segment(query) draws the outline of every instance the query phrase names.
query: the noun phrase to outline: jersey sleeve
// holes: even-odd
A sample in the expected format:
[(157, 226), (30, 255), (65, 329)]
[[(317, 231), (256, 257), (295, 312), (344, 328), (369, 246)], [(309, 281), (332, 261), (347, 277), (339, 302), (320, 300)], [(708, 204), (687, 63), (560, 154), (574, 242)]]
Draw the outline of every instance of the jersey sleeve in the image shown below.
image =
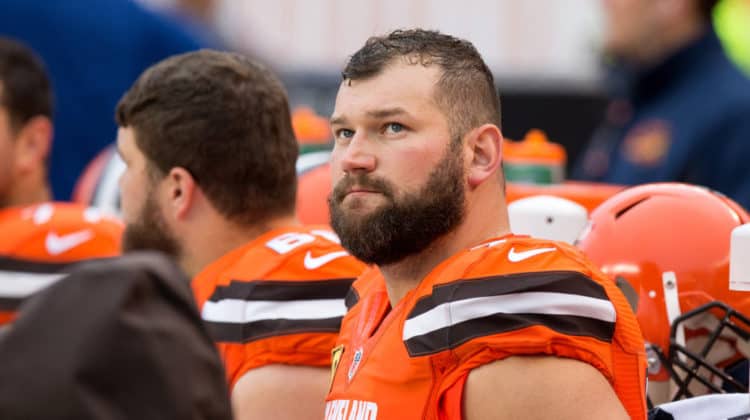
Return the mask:
[[(261, 258), (253, 258), (252, 267), (232, 271), (236, 273), (255, 273), (255, 277), (235, 276), (227, 282), (216, 287), (202, 306), (202, 315), (214, 337), (225, 362), (228, 382), (233, 386), (248, 370), (271, 364), (281, 364), (326, 367), (330, 366), (331, 352), (335, 345), (343, 317), (347, 310), (345, 301), (354, 280), (364, 267), (336, 244), (324, 242), (311, 244), (285, 254), (270, 253), (263, 257), (265, 251), (257, 251)], [(268, 270), (264, 269), (263, 264), (267, 264)]]
[(0, 230), (4, 234), (0, 239), (0, 325), (11, 322), (22, 303), (33, 294), (61, 278), (64, 268), (82, 260), (115, 256), (119, 254), (123, 225), (116, 219), (105, 216), (96, 210), (69, 203), (43, 203), (23, 208), (12, 208), (3, 210), (0, 220)]
[(616, 310), (603, 287), (584, 273), (577, 271), (545, 271), (508, 274), (461, 280), (436, 287), (430, 296), (418, 302), (407, 318), (404, 328), (404, 341), (410, 355), (419, 356), (449, 351), (457, 358), (462, 369), (471, 369), (480, 365), (512, 355), (533, 354), (545, 354), (581, 359), (593, 364), (609, 377), (611, 370), (607, 353), (614, 337)]
[[(592, 365), (608, 380), (629, 410), (642, 401), (645, 394), (645, 371), (644, 346), (635, 318), (624, 297), (605, 276), (582, 260), (577, 252), (556, 245), (548, 248), (516, 247), (509, 251), (489, 252), (469, 268), (460, 279), (436, 285), (430, 294), (417, 302), (405, 322), (403, 338), (409, 354), (413, 356), (434, 355), (438, 364), (443, 364), (452, 371), (443, 385), (441, 404), (447, 409), (459, 408), (465, 380), (471, 369), (512, 356), (547, 356), (571, 358)], [(530, 256), (519, 265), (520, 256)], [(551, 249), (543, 254), (539, 249)]]
[(12, 322), (24, 301), (37, 292), (55, 282), (64, 276), (64, 270), (74, 263), (48, 263), (21, 259), (5, 256), (0, 256), (0, 326)]
[(34, 261), (64, 263), (96, 258), (110, 257), (120, 254), (123, 225), (119, 220), (102, 214), (96, 209), (65, 203), (44, 203), (20, 211), (14, 220), (6, 220), (4, 227), (13, 231), (13, 238), (3, 246), (5, 255)]
[(353, 279), (334, 279), (313, 281), (278, 281), (274, 280), (250, 281), (235, 281), (226, 286), (219, 287), (203, 306), (203, 317), (207, 322), (225, 361), (229, 383), (234, 384), (246, 371), (269, 364), (282, 364), (316, 366), (328, 366), (330, 362), (330, 352), (334, 345), (345, 310), (344, 299)]

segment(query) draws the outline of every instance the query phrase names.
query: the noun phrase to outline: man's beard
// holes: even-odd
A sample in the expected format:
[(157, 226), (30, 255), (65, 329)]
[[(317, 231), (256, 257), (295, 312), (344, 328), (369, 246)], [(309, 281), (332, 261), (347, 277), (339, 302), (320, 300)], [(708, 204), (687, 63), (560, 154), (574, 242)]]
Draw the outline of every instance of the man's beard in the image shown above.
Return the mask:
[(123, 236), (123, 251), (149, 250), (160, 251), (174, 258), (178, 258), (181, 253), (181, 249), (180, 244), (169, 229), (157, 203), (152, 194), (148, 194), (140, 215), (137, 221), (132, 223), (127, 224)]
[[(368, 177), (364, 172), (347, 175), (336, 185), (329, 200), (332, 227), (340, 238), (343, 246), (355, 257), (368, 264), (385, 265), (398, 262), (409, 256), (417, 254), (429, 247), (434, 241), (455, 229), (463, 221), (465, 196), (463, 159), (457, 142), (448, 146), (445, 155), (433, 170), (423, 188), (415, 193), (409, 193), (396, 200), (393, 185), (384, 179)], [(348, 190), (354, 186), (379, 193), (385, 198), (386, 202), (368, 214), (358, 215), (349, 209), (345, 209), (342, 204)]]

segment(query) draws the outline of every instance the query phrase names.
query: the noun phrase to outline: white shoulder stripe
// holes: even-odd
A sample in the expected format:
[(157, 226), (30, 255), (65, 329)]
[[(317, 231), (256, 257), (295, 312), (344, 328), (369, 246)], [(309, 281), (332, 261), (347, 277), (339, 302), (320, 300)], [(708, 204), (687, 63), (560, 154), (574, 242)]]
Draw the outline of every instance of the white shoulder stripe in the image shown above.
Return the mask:
[(250, 301), (235, 299), (223, 299), (217, 302), (207, 301), (202, 308), (202, 318), (207, 321), (229, 323), (246, 323), (265, 320), (285, 319), (310, 320), (340, 317), (346, 313), (346, 308), (343, 297), (339, 299), (319, 299), (275, 301)]
[(66, 275), (61, 273), (35, 273), (8, 271), (0, 271), (0, 297), (5, 298), (23, 298), (31, 295), (57, 281)]
[(584, 317), (614, 323), (616, 319), (616, 312), (612, 303), (606, 300), (573, 294), (546, 292), (525, 292), (521, 293), (471, 298), (444, 303), (426, 312), (406, 321), (403, 330), (403, 341), (467, 321), (500, 313), (517, 314), (569, 315)]

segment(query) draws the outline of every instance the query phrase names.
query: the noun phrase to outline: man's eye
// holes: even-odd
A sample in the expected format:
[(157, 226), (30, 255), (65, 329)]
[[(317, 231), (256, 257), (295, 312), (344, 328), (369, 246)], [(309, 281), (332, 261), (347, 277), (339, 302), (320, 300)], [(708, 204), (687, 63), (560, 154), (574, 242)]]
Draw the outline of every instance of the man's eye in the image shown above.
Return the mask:
[(404, 126), (402, 124), (398, 123), (388, 123), (386, 126), (386, 132), (395, 133), (399, 133), (403, 131), (404, 130)]
[(349, 138), (353, 137), (354, 133), (354, 131), (353, 130), (345, 129), (340, 129), (336, 131), (336, 137), (339, 138)]

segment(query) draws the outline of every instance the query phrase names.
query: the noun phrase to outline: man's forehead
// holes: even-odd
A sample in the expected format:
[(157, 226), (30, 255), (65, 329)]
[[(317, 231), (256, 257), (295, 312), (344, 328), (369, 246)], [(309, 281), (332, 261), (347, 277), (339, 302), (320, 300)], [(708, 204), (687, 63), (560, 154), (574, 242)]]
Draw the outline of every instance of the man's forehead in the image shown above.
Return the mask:
[(434, 68), (438, 66), (425, 66), (418, 64), (407, 64), (399, 62), (388, 66), (378, 74), (367, 79), (345, 80), (340, 85), (336, 100), (336, 105), (332, 119), (337, 119), (338, 114), (355, 110), (372, 116), (386, 112), (392, 113), (399, 109), (407, 111), (416, 105), (435, 107), (434, 91), (440, 72)]
[(361, 86), (377, 84), (381, 84), (397, 85), (402, 84), (431, 89), (437, 82), (442, 72), (439, 66), (435, 64), (428, 65), (424, 65), (417, 62), (412, 62), (405, 59), (399, 60), (394, 59), (387, 64), (376, 75), (362, 79), (346, 79), (342, 81), (341, 88), (347, 87), (354, 88)]

